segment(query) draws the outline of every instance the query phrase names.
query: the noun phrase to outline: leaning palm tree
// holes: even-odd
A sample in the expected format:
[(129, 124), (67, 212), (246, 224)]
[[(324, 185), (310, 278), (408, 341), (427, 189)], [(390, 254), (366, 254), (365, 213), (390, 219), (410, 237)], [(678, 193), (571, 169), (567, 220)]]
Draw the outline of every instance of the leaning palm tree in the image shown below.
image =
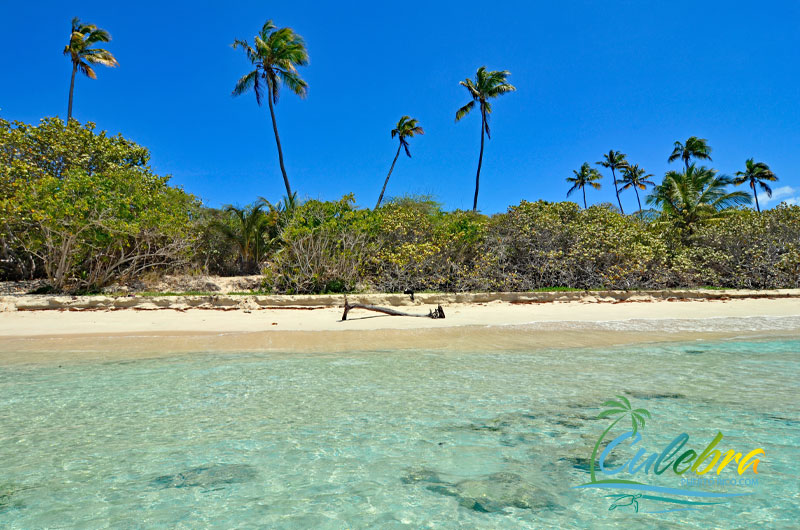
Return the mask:
[(772, 193), (772, 188), (765, 182), (774, 182), (778, 181), (778, 177), (774, 174), (766, 163), (762, 162), (754, 162), (753, 158), (746, 160), (746, 170), (736, 172), (734, 180), (734, 185), (739, 185), (748, 183), (752, 190), (758, 213), (760, 210), (756, 188), (758, 185), (771, 199)]
[(590, 463), (590, 475), (592, 483), (596, 482), (595, 471), (594, 467), (600, 445), (607, 434), (619, 421), (629, 415), (632, 423), (632, 435), (635, 436), (639, 428), (644, 428), (645, 424), (645, 417), (650, 418), (650, 413), (645, 409), (633, 409), (628, 399), (618, 394), (619, 401), (613, 400), (606, 401), (602, 406), (610, 408), (603, 411), (596, 417), (599, 419), (620, 415), (601, 435), (594, 447)]
[(476, 183), (473, 207), (474, 212), (477, 208), (477, 202), (479, 190), (479, 183), (484, 147), (484, 136), (490, 138), (489, 119), (492, 109), (489, 99), (495, 98), (503, 94), (517, 90), (514, 86), (507, 82), (507, 77), (511, 75), (509, 71), (488, 71), (484, 65), (477, 70), (475, 81), (468, 78), (460, 82), (467, 90), (473, 99), (457, 111), (455, 121), (459, 121), (475, 108), (476, 101), (479, 105), (481, 113), (481, 138), (480, 151), (476, 179)]
[(399, 140), (399, 145), (396, 154), (394, 158), (380, 194), (376, 205), (376, 209), (380, 207), (388, 182), (400, 153), (402, 147), (409, 158), (411, 156), (407, 139), (418, 134), (420, 135), (424, 134), (423, 128), (418, 125), (418, 121), (408, 116), (403, 116), (399, 121), (396, 128), (391, 131), (391, 138), (397, 136)]
[(79, 17), (73, 18), (69, 42), (62, 53), (71, 57), (72, 65), (71, 81), (70, 83), (67, 122), (72, 118), (74, 86), (76, 74), (79, 71), (91, 79), (96, 79), (96, 74), (91, 65), (98, 64), (109, 67), (118, 67), (118, 62), (110, 51), (92, 46), (99, 42), (108, 43), (111, 39), (110, 33), (92, 24), (84, 24), (80, 22)]
[(642, 211), (642, 207), (639, 194), (639, 190), (646, 190), (648, 186), (655, 186), (655, 183), (648, 179), (654, 176), (651, 174), (647, 174), (645, 170), (635, 164), (627, 166), (623, 169), (621, 183), (620, 192), (630, 188), (633, 188), (636, 194), (637, 201), (640, 213)]
[(706, 139), (699, 138), (692, 136), (687, 139), (685, 144), (678, 141), (675, 142), (673, 151), (668, 159), (670, 163), (680, 158), (684, 161), (687, 171), (689, 168), (690, 159), (693, 158), (700, 160), (712, 160), (710, 156), (711, 150)]
[(274, 106), (278, 102), (280, 85), (284, 85), (301, 98), (305, 97), (307, 92), (307, 84), (297, 72), (297, 66), (308, 65), (308, 54), (303, 39), (290, 28), (278, 28), (269, 19), (263, 26), (260, 33), (254, 37), (254, 46), (250, 45), (246, 40), (234, 40), (233, 48), (241, 47), (255, 69), (239, 79), (232, 93), (236, 97), (252, 89), (255, 94), (257, 104), (262, 105), (265, 89), (279, 157), (279, 162), (288, 198), (293, 196), (286, 170), (276, 120)]
[(613, 150), (603, 156), (603, 160), (595, 163), (603, 167), (611, 169), (616, 195), (621, 213), (624, 215), (624, 211), (620, 201), (619, 190), (615, 173), (615, 169), (622, 169), (627, 167), (626, 154)]
[(603, 177), (595, 168), (592, 168), (588, 162), (584, 162), (579, 170), (573, 170), (574, 176), (572, 177), (567, 177), (567, 182), (574, 185), (567, 191), (567, 197), (577, 190), (580, 189), (583, 195), (584, 208), (587, 208), (585, 188), (587, 185), (592, 187), (597, 190), (601, 189), (601, 185), (598, 181)]
[(730, 192), (727, 187), (733, 183), (733, 179), (725, 175), (718, 175), (716, 170), (692, 164), (682, 173), (674, 171), (667, 172), (662, 183), (655, 187), (647, 199), (647, 203), (661, 208), (662, 214), (674, 222), (677, 228), (686, 230), (688, 235), (692, 234), (697, 223), (720, 216), (725, 209), (733, 206), (750, 204), (752, 200), (749, 194), (740, 191)]

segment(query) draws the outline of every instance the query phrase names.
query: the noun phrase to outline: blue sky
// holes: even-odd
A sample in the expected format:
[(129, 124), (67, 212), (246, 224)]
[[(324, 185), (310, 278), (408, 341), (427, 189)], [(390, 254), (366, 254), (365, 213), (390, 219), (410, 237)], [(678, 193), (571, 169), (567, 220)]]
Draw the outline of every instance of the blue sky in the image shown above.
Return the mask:
[[(566, 177), (584, 161), (595, 162), (610, 149), (620, 150), (661, 180), (673, 142), (694, 135), (709, 139), (715, 168), (732, 175), (750, 156), (768, 163), (780, 178), (778, 198), (800, 201), (800, 2), (642, 2), (476, 2), (465, 0), (454, 2), (148, 2), (0, 2), (7, 51), (0, 55), (0, 117), (31, 122), (50, 115), (66, 116), (70, 63), (62, 54), (73, 15), (109, 30), (114, 40), (108, 45), (120, 62), (119, 69), (98, 68), (98, 80), (77, 79), (74, 116), (150, 147), (153, 167), (211, 205), (249, 202), (260, 196), (278, 200), (284, 193), (267, 107), (258, 108), (252, 96), (230, 97), (233, 84), (249, 67), (241, 51), (229, 47), (234, 38), (251, 39), (267, 18), (298, 31), (307, 42), (312, 63), (301, 71), (311, 88), (305, 101), (285, 92), (276, 109), (290, 180), (301, 197), (331, 199), (353, 191), (360, 206), (373, 206), (397, 146), (388, 133), (404, 113), (419, 119), (427, 134), (411, 141), (413, 159), (400, 158), (386, 194), (433, 194), (449, 208), (471, 208), (479, 143), (479, 118), (476, 113), (455, 124), (454, 112), (469, 99), (458, 81), (473, 75), (478, 66), (510, 70), (518, 91), (496, 100), (484, 161), (479, 208), (490, 214), (525, 199), (565, 200)], [(614, 193), (608, 177), (601, 192), (589, 192), (590, 202), (611, 201)], [(625, 209), (634, 210), (635, 198), (629, 191), (623, 197)]]

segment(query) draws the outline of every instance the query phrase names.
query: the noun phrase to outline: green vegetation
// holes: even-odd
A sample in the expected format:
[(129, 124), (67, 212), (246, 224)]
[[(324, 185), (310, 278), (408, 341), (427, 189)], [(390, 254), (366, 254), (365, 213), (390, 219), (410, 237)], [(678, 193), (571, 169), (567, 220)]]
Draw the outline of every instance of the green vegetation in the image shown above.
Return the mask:
[(418, 134), (421, 135), (425, 133), (422, 127), (418, 125), (418, 121), (408, 116), (403, 116), (399, 121), (396, 127), (391, 132), (391, 138), (397, 136), (399, 140), (399, 145), (395, 156), (392, 163), (377, 201), (376, 208), (380, 207), (390, 177), (400, 154), (401, 148), (404, 148), (406, 155), (410, 158), (411, 156), (407, 139)]
[(751, 188), (756, 205), (757, 212), (761, 212), (756, 189), (760, 187), (765, 192), (768, 197), (772, 197), (772, 188), (765, 182), (774, 182), (778, 180), (777, 176), (772, 172), (767, 164), (763, 162), (754, 162), (753, 158), (746, 160), (746, 170), (737, 172), (733, 182), (736, 186), (747, 183)]
[(481, 66), (477, 71), (474, 81), (468, 78), (460, 82), (460, 85), (465, 87), (469, 93), (472, 100), (457, 111), (455, 121), (459, 121), (473, 110), (477, 101), (481, 114), (481, 138), (480, 149), (473, 206), (473, 211), (477, 211), (477, 203), (482, 162), (483, 156), (485, 136), (490, 138), (489, 116), (492, 112), (492, 107), (489, 100), (517, 89), (506, 80), (511, 73), (507, 71), (488, 71), (485, 66)]
[(3, 276), (11, 278), (44, 277), (53, 288), (59, 290), (90, 290), (121, 278), (133, 278), (147, 270), (179, 267), (191, 262), (197, 201), (180, 189), (168, 185), (168, 178), (155, 175), (147, 164), (149, 157), (147, 150), (119, 136), (113, 137), (95, 133), (93, 123), (82, 126), (72, 119), (67, 126), (60, 119), (48, 118), (37, 127), (0, 120), (0, 239)]
[[(600, 189), (602, 175), (586, 162), (566, 180), (571, 186), (566, 195), (581, 190), (584, 208), (574, 203), (522, 202), (490, 217), (476, 211), (485, 140), (490, 137), (491, 100), (517, 89), (506, 80), (511, 73), (479, 67), (474, 78), (461, 81), (471, 100), (455, 112), (456, 123), (477, 108), (481, 115), (481, 139), (472, 211), (446, 211), (429, 197), (403, 197), (384, 201), (385, 189), (402, 149), (411, 157), (408, 138), (425, 133), (416, 120), (404, 115), (390, 134), (400, 142), (374, 210), (358, 208), (352, 194), (335, 201), (299, 201), (289, 182), (274, 111), (282, 85), (302, 98), (309, 88), (296, 69), (309, 63), (304, 40), (290, 28), (279, 28), (267, 20), (252, 43), (236, 39), (232, 46), (243, 50), (253, 69), (235, 83), (234, 97), (253, 90), (258, 106), (267, 99), (286, 195), (278, 204), (263, 198), (243, 207), (209, 208), (150, 169), (148, 150), (118, 135), (109, 136), (71, 118), (75, 73), (96, 77), (92, 65), (118, 66), (113, 54), (94, 45), (111, 40), (108, 32), (75, 19), (66, 53), (73, 62), (68, 119), (46, 118), (36, 125), (0, 120), (0, 279), (47, 279), (38, 292), (96, 292), (115, 283), (133, 282), (146, 273), (263, 274), (263, 293), (336, 293), (358, 291), (513, 291), (664, 288), (700, 286), (760, 288), (800, 287), (800, 207), (784, 205), (761, 213), (757, 189), (771, 195), (770, 183), (779, 180), (767, 164), (749, 159), (734, 179), (696, 162), (711, 161), (709, 142), (693, 136), (674, 145), (668, 161), (683, 160), (684, 170), (667, 172), (660, 184), (620, 151), (610, 150), (598, 164), (611, 171), (618, 206), (587, 204), (585, 187)], [(639, 208), (636, 216), (625, 216), (619, 192), (633, 188)], [(748, 184), (753, 194), (730, 190), (730, 186)], [(644, 201), (654, 209), (643, 210), (640, 194), (654, 187)], [(756, 209), (743, 208), (755, 199)]]
[(598, 190), (601, 189), (601, 185), (598, 181), (602, 179), (602, 175), (595, 169), (590, 167), (589, 162), (584, 162), (579, 170), (573, 170), (574, 176), (572, 177), (567, 177), (567, 182), (574, 185), (567, 191), (567, 198), (575, 191), (579, 189), (582, 191), (583, 197), (584, 208), (587, 207), (585, 187), (588, 185), (593, 188)]
[(233, 95), (238, 96), (252, 89), (259, 107), (263, 101), (265, 88), (279, 159), (280, 166), (286, 190), (287, 197), (291, 198), (293, 195), (285, 167), (282, 149), (276, 121), (274, 106), (278, 102), (280, 88), (282, 84), (301, 97), (305, 97), (307, 90), (307, 84), (297, 72), (297, 66), (307, 65), (309, 57), (303, 39), (290, 28), (277, 28), (270, 19), (263, 25), (260, 33), (254, 37), (254, 46), (250, 45), (246, 40), (234, 40), (233, 47), (243, 49), (248, 59), (255, 69), (239, 79), (233, 91)]
[(616, 170), (628, 167), (628, 163), (626, 159), (627, 155), (618, 151), (610, 150), (609, 153), (603, 155), (603, 160), (596, 163), (603, 167), (611, 169), (615, 192), (620, 212), (624, 214), (624, 210), (622, 206), (619, 191), (620, 191), (616, 177)]
[[(742, 207), (752, 200), (748, 193), (730, 190), (733, 179), (692, 163), (683, 172), (670, 171), (646, 200), (659, 209), (628, 217), (610, 205), (579, 206), (574, 203), (523, 202), (491, 217), (474, 211), (446, 211), (429, 197), (394, 198), (371, 210), (357, 207), (351, 194), (337, 201), (298, 201), (293, 194), (275, 205), (263, 198), (245, 207), (208, 208), (149, 169), (148, 150), (121, 137), (96, 132), (94, 126), (48, 118), (37, 126), (0, 120), (0, 278), (5, 279), (45, 278), (54, 292), (97, 292), (105, 286), (137, 280), (146, 271), (229, 275), (263, 273), (262, 293), (336, 293), (358, 291), (511, 291), (667, 288), (701, 286), (744, 288), (800, 287), (800, 207), (784, 205), (762, 212)], [(626, 164), (622, 172), (633, 171), (642, 185), (648, 176)], [(581, 171), (590, 177), (594, 170), (585, 164)]]
[(80, 22), (79, 18), (75, 17), (72, 22), (69, 42), (62, 53), (70, 57), (72, 64), (72, 69), (69, 93), (68, 112), (68, 122), (72, 116), (74, 88), (76, 73), (79, 71), (91, 79), (96, 79), (96, 74), (92, 67), (93, 63), (109, 67), (115, 67), (119, 65), (112, 53), (105, 49), (93, 47), (97, 42), (108, 43), (112, 38), (108, 32), (91, 24), (84, 24)]

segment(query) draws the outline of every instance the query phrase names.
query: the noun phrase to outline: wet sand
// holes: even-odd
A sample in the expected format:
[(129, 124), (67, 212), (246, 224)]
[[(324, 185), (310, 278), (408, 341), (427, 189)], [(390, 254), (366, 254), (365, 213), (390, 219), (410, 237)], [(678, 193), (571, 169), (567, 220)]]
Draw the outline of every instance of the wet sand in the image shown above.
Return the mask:
[[(445, 305), (446, 318), (442, 320), (389, 316), (362, 310), (352, 310), (347, 321), (341, 321), (341, 307), (257, 307), (253, 309), (162, 309), (5, 311), (0, 314), (0, 364), (151, 357), (190, 352), (244, 352), (259, 351), (310, 352), (375, 351), (403, 348), (469, 351), (528, 350), (539, 348), (566, 348), (671, 341), (708, 340), (770, 333), (796, 337), (800, 332), (800, 298), (769, 299), (691, 300), (648, 300), (621, 302), (576, 301), (537, 303), (494, 302)], [(400, 309), (412, 313), (426, 313), (431, 306), (421, 304)]]

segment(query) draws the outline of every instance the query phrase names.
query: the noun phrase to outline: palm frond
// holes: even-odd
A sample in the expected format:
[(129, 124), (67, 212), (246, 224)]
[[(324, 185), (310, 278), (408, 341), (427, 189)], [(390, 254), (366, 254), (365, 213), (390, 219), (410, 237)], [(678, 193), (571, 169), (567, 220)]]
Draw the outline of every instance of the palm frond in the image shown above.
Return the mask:
[(475, 101), (473, 100), (468, 103), (462, 107), (456, 112), (455, 121), (457, 122), (459, 121), (473, 110), (475, 105)]

